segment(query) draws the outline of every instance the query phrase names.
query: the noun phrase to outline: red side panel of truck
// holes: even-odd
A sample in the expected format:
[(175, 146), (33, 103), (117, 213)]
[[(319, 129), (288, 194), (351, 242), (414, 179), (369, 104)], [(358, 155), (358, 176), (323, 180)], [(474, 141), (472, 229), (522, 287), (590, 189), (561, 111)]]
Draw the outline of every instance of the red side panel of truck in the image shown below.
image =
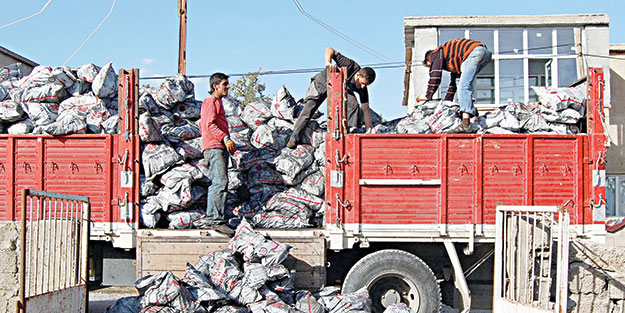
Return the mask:
[(329, 207), (326, 212), (326, 224), (383, 224), (387, 225), (412, 224), (494, 224), (496, 205), (566, 206), (570, 212), (572, 224), (594, 224), (592, 206), (600, 205), (605, 196), (605, 187), (601, 184), (593, 185), (593, 178), (604, 165), (606, 147), (604, 129), (601, 122), (603, 82), (603, 71), (591, 68), (588, 83), (588, 133), (577, 135), (548, 135), (526, 134), (501, 135), (461, 134), (346, 134), (341, 120), (342, 94), (342, 76), (334, 73), (329, 81), (328, 130), (326, 150), (326, 202)]
[[(131, 215), (125, 220), (120, 217), (120, 204), (125, 201), (126, 191), (129, 203), (138, 203), (139, 191), (138, 172), (139, 140), (135, 132), (136, 126), (136, 89), (132, 84), (137, 84), (138, 72), (121, 70), (120, 74), (119, 99), (119, 113), (122, 118), (119, 125), (119, 134), (109, 135), (79, 134), (60, 136), (24, 135), (0, 135), (0, 185), (0, 221), (12, 221), (19, 220), (21, 213), (21, 191), (26, 188), (84, 196), (88, 196), (91, 203), (91, 218), (93, 222), (134, 222), (137, 216)], [(132, 187), (123, 188), (120, 182), (121, 171), (134, 172)]]

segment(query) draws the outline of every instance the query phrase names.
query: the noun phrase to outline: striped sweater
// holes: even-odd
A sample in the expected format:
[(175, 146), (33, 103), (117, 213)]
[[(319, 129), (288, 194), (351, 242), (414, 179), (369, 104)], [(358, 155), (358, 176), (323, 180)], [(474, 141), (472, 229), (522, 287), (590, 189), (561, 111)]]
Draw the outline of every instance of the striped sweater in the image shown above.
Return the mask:
[(461, 75), (460, 68), (461, 66), (473, 49), (479, 46), (485, 46), (481, 42), (469, 39), (457, 38), (449, 41), (443, 44), (433, 51), (430, 57), (431, 66), (430, 64), (428, 88), (426, 95), (427, 100), (431, 100), (433, 95), (440, 85), (442, 74), (442, 69), (451, 72), (451, 80), (445, 100), (452, 101), (457, 88), (456, 85), (456, 79)]

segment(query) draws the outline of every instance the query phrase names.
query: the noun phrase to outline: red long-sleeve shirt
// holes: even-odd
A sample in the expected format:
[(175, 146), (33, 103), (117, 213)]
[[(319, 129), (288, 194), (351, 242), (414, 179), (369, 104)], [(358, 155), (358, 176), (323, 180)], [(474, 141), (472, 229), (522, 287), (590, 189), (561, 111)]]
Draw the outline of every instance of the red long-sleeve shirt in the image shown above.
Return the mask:
[(223, 142), (223, 138), (227, 135), (229, 135), (228, 124), (221, 99), (216, 98), (211, 95), (204, 100), (202, 105), (201, 112), (200, 129), (202, 137), (202, 149), (204, 150), (214, 148), (220, 148), (225, 149)]

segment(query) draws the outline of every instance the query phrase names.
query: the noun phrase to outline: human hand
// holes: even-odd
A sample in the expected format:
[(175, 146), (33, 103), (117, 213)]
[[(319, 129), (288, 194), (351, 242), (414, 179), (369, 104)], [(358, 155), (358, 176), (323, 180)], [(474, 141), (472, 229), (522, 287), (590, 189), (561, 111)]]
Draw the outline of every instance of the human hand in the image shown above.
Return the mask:
[(331, 63), (327, 63), (329, 64), (326, 64), (326, 69), (327, 67), (328, 71), (333, 73), (334, 72), (338, 72), (338, 68), (337, 65)]
[(225, 143), (226, 148), (229, 153), (232, 154), (237, 150), (236, 144), (231, 140), (227, 140)]

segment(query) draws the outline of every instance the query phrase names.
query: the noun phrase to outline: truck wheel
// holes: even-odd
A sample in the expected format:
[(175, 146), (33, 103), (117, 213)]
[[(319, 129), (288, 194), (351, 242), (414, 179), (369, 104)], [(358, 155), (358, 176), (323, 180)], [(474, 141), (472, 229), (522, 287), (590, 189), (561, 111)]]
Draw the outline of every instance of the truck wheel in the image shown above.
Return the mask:
[(354, 292), (366, 285), (373, 304), (373, 312), (381, 313), (390, 305), (401, 301), (418, 313), (440, 313), (441, 297), (440, 289), (433, 272), (422, 260), (410, 253), (400, 250), (389, 249), (375, 252), (364, 257), (353, 266), (345, 277), (342, 288), (343, 293)]

